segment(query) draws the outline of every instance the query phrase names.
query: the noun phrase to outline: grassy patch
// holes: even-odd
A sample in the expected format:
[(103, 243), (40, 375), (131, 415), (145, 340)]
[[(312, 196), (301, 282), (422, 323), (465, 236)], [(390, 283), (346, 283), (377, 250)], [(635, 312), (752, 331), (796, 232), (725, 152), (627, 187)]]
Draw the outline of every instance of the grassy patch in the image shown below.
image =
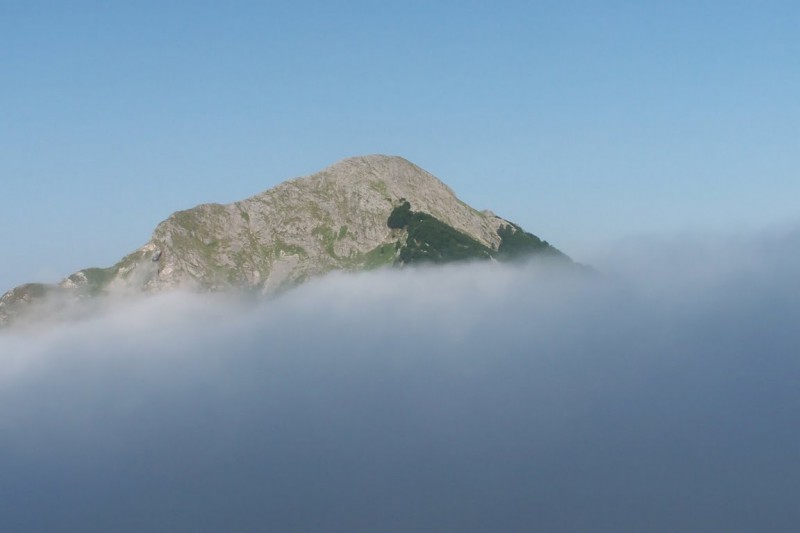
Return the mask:
[(302, 247), (286, 243), (275, 237), (275, 244), (270, 248), (272, 253), (271, 255), (276, 258), (280, 256), (282, 252), (284, 255), (296, 255), (302, 257), (307, 257), (308, 255), (306, 251)]
[(374, 190), (379, 193), (388, 198), (390, 196), (385, 182), (381, 181), (370, 181), (369, 186)]
[(373, 270), (385, 266), (393, 264), (395, 260), (396, 251), (394, 243), (387, 243), (381, 245), (366, 253), (362, 259), (362, 268), (366, 270)]
[(336, 238), (336, 236), (331, 228), (327, 226), (317, 226), (312, 231), (312, 235), (320, 236), (324, 248), (329, 255), (334, 258), (337, 257), (334, 250), (334, 245)]

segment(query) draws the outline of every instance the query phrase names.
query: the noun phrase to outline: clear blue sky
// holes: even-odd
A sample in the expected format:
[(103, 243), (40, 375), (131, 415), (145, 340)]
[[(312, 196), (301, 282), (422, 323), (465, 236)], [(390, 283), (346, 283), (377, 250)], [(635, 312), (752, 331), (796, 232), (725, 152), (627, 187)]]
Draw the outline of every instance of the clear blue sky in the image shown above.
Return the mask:
[(308, 174), (349, 155), (384, 153), (404, 156), (443, 179), (467, 202), (510, 218), (582, 261), (603, 244), (635, 233), (759, 227), (800, 222), (800, 2), (679, 1), (425, 2), (44, 2), (0, 0), (0, 183), (2, 187), (0, 290), (31, 280), (54, 281), (84, 266), (106, 266), (147, 241), (154, 226), (173, 211), (204, 202), (229, 202), (257, 193), (289, 177)]

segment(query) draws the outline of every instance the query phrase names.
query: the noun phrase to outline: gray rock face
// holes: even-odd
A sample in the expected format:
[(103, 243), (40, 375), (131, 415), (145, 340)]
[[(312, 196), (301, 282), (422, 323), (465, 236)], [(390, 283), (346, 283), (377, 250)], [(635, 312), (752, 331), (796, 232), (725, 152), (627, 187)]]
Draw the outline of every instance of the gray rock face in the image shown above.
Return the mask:
[(365, 270), (393, 263), (396, 256), (396, 244), (404, 242), (404, 231), (387, 227), (387, 217), (403, 198), (407, 200), (415, 211), (425, 212), (492, 249), (499, 247), (498, 228), (508, 222), (488, 211), (479, 212), (459, 200), (450, 188), (429, 173), (400, 157), (373, 155), (346, 159), (310, 176), (293, 179), (247, 199), (226, 205), (206, 204), (175, 213), (157, 226), (149, 242), (110, 268), (92, 268), (76, 272), (54, 287), (32, 285), (19, 287), (5, 294), (0, 301), (0, 324), (8, 322), (43, 294), (54, 291), (84, 297), (99, 293), (154, 292), (184, 287), (206, 290), (223, 290), (236, 287), (270, 293), (333, 270)]
[(481, 214), (458, 200), (452, 191), (438, 179), (402, 158), (382, 156), (369, 156), (347, 159), (311, 176), (291, 180), (256, 196), (228, 205), (211, 204), (176, 213), (157, 227), (151, 241), (138, 252), (144, 256), (161, 250), (158, 275), (149, 277), (147, 288), (197, 283), (206, 288), (214, 289), (233, 284), (254, 287), (267, 291), (336, 269), (357, 270), (381, 264), (376, 251), (382, 245), (396, 242), (397, 236), (385, 225), (389, 214), (401, 198), (408, 200), (416, 210), (425, 211), (485, 244), (496, 247), (499, 242), (496, 230), (502, 219)]

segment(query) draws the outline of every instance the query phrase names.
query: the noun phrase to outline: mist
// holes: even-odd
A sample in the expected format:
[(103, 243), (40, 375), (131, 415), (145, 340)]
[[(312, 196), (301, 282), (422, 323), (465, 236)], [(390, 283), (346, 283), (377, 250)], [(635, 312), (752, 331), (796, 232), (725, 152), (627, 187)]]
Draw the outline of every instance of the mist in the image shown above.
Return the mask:
[(591, 260), (595, 273), (566, 271), (535, 262), (522, 265), (481, 264), (329, 275), (263, 303), (223, 296), (171, 293), (140, 300), (112, 302), (76, 321), (0, 333), (0, 531), (786, 531), (800, 524), (796, 495), (800, 492), (800, 231), (793, 229), (746, 236), (664, 237), (628, 241)]

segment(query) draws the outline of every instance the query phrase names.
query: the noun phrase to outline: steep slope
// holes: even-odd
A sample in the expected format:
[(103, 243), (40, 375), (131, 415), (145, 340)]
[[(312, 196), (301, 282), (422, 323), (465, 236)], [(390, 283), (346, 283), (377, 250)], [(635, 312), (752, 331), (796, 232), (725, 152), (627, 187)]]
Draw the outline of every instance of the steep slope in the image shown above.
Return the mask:
[[(92, 268), (76, 272), (55, 287), (35, 284), (15, 288), (0, 298), (0, 325), (48, 294), (66, 295), (66, 301), (109, 292), (155, 292), (183, 286), (204, 290), (223, 290), (235, 287), (269, 293), (332, 270), (363, 270), (396, 263), (409, 263), (425, 260), (436, 262), (475, 258), (511, 258), (510, 249), (521, 253), (542, 252), (567, 258), (543, 241), (490, 212), (479, 212), (459, 200), (450, 188), (429, 173), (400, 157), (376, 155), (346, 159), (310, 176), (293, 179), (247, 199), (227, 205), (207, 204), (175, 213), (157, 226), (149, 242), (108, 269)], [(389, 218), (395, 212), (409, 215), (404, 224), (389, 224)]]

